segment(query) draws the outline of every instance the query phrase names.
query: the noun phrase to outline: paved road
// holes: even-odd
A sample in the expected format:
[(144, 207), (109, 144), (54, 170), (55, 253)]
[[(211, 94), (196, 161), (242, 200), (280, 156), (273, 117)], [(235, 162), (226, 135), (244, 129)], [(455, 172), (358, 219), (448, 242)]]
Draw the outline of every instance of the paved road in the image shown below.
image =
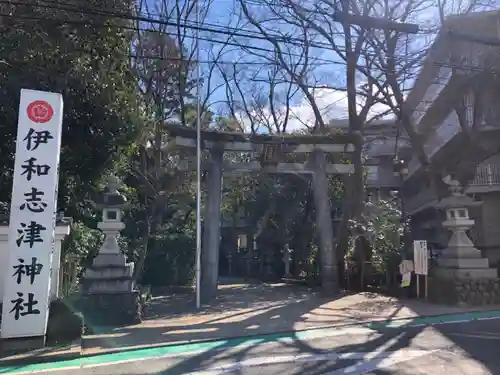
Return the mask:
[[(112, 364), (87, 364), (86, 367), (54, 372), (45, 372), (41, 374), (76, 375), (215, 375), (221, 374), (236, 375), (309, 375), (374, 374), (378, 375), (399, 374), (405, 375), (432, 374), (474, 375), (493, 374), (500, 374), (500, 357), (498, 349), (500, 345), (500, 319), (439, 325), (431, 327), (394, 328), (377, 331), (361, 330), (354, 332), (342, 332), (332, 337), (318, 337), (306, 340), (285, 340), (281, 342), (266, 343), (228, 348), (217, 347), (197, 353), (174, 355), (164, 358), (152, 358)], [(122, 361), (127, 361), (127, 354), (123, 353)]]

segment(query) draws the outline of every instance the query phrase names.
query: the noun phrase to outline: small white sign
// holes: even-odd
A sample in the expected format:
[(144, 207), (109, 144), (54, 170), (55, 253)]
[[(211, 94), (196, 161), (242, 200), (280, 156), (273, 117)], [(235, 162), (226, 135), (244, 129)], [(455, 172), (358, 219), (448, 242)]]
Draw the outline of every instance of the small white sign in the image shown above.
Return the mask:
[(414, 259), (414, 268), (415, 274), (420, 275), (428, 275), (428, 254), (427, 241), (423, 240), (421, 241), (413, 241)]
[(412, 260), (404, 260), (400, 263), (399, 268), (400, 274), (402, 274), (402, 275), (409, 272), (410, 273), (414, 271), (414, 267), (413, 262)]
[(401, 287), (409, 287), (411, 283), (411, 272), (405, 272), (407, 273), (403, 273), (402, 276)]
[(5, 269), (5, 275), (1, 329), (1, 338), (8, 338), (42, 336), (46, 334), (48, 317), (51, 277), (51, 265), (54, 248), (59, 165), (60, 155), (63, 109), (63, 102), (61, 94), (21, 89), (11, 205), (8, 240), (9, 262)]

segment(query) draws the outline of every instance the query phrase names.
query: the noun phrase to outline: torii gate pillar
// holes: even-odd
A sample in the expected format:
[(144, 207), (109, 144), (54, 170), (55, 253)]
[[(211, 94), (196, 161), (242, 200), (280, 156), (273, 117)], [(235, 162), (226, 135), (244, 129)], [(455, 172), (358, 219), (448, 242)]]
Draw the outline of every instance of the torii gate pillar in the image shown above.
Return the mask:
[(207, 200), (204, 218), (203, 246), (202, 250), (201, 269), (201, 299), (202, 303), (206, 303), (213, 299), (216, 295), (218, 283), (219, 267), (219, 255), (220, 239), (221, 217), (222, 183), (223, 165), (223, 151), (215, 148), (210, 151), (211, 156), (207, 173)]

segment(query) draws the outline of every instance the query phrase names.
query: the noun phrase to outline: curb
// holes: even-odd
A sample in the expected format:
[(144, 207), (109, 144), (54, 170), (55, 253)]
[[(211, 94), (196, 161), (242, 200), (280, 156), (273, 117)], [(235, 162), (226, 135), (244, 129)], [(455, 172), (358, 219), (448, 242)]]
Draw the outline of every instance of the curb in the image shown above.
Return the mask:
[(43, 364), (58, 363), (64, 366), (62, 362), (74, 362), (78, 360), (93, 358), (97, 361), (101, 358), (112, 355), (117, 355), (145, 351), (158, 349), (178, 348), (178, 354), (182, 354), (182, 348), (186, 348), (185, 353), (193, 352), (187, 348), (198, 345), (220, 343), (216, 348), (225, 349), (247, 344), (251, 341), (271, 342), (286, 339), (293, 339), (297, 333), (319, 331), (327, 329), (335, 329), (364, 328), (381, 331), (385, 330), (458, 323), (471, 321), (495, 319), (500, 318), (500, 310), (485, 310), (469, 312), (422, 316), (410, 318), (404, 318), (380, 320), (375, 320), (359, 323), (352, 323), (340, 325), (328, 325), (318, 326), (297, 330), (284, 330), (271, 333), (256, 334), (234, 337), (222, 337), (210, 339), (189, 340), (172, 343), (161, 343), (129, 347), (115, 348), (97, 353), (85, 353), (84, 346), (84, 338), (74, 345), (81, 348), (73, 353), (65, 353), (50, 355), (48, 353), (13, 359), (0, 360), (0, 374), (4, 367), (20, 365), (25, 366)]
[[(37, 354), (24, 353), (17, 355), (18, 358), (9, 359), (9, 357), (5, 358), (0, 358), (0, 370), (5, 366), (26, 365), (52, 363), (68, 361), (76, 359), (81, 358), (83, 348), (82, 345), (82, 339), (73, 341), (70, 345), (70, 349), (66, 352), (56, 354), (52, 354), (48, 351)], [(50, 350), (50, 347), (46, 348)]]

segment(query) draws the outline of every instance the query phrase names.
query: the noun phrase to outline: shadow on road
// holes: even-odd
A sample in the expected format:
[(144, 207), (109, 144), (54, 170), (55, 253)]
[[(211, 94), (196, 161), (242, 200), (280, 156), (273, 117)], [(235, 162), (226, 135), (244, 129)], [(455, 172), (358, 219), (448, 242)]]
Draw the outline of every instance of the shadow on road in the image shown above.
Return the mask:
[[(335, 299), (322, 297), (316, 290), (279, 285), (246, 284), (241, 286), (221, 287), (217, 299), (200, 312), (194, 309), (192, 296), (181, 295), (157, 298), (152, 307), (152, 320), (140, 326), (126, 327), (114, 330), (115, 334), (129, 335), (134, 342), (151, 346), (162, 343), (209, 338), (241, 337), (237, 340), (245, 347), (234, 348), (234, 342), (224, 342), (208, 351), (190, 356), (178, 363), (153, 375), (180, 375), (216, 365), (225, 360), (235, 363), (248, 359), (262, 342), (252, 343), (252, 335), (269, 334), (273, 332), (294, 332), (297, 323), (312, 318), (316, 325), (332, 323), (332, 316), (346, 324), (366, 320), (366, 315), (349, 315), (356, 312), (368, 310), (370, 316), (380, 315), (387, 319), (398, 317), (403, 310), (412, 310), (417, 316), (438, 314), (444, 311), (451, 313), (464, 312), (463, 308), (450, 308), (414, 300), (390, 300), (389, 305), (380, 303), (376, 294), (363, 293), (363, 300), (354, 307), (332, 308), (327, 305)], [(437, 325), (432, 328), (443, 337), (443, 350), (461, 350), (493, 374), (500, 374), (500, 356), (492, 353), (500, 340), (500, 319), (473, 324)], [(426, 327), (402, 327), (395, 328), (380, 328), (377, 333), (361, 344), (347, 344), (334, 347), (337, 353), (354, 353), (392, 352), (407, 348), (427, 350), (426, 343), (420, 341), (419, 336)], [(296, 363), (296, 368), (289, 375), (322, 375), (332, 371), (332, 361), (303, 362)], [(293, 341), (275, 343), (288, 352), (322, 354), (326, 352), (310, 346), (308, 342), (292, 336)], [(497, 340), (466, 336), (474, 331), (498, 331)], [(131, 345), (127, 340), (108, 338), (102, 345), (109, 347)], [(389, 370), (376, 370), (376, 374), (397, 374)], [(90, 338), (86, 343), (96, 346), (99, 342)], [(178, 323), (190, 322), (180, 330)], [(234, 374), (243, 374), (242, 370), (235, 370)], [(353, 360), (346, 365), (356, 364), (357, 360)], [(123, 375), (137, 375), (136, 371)], [(405, 322), (411, 326), (411, 318)], [(373, 358), (375, 362), (383, 359)]]
[[(242, 337), (283, 332), (291, 332), (297, 329), (296, 325), (309, 319), (311, 312), (321, 313), (321, 306), (335, 299), (322, 297), (317, 290), (303, 287), (299, 288), (283, 284), (269, 285), (257, 284), (241, 285), (221, 286), (217, 298), (209, 305), (203, 306), (202, 310), (195, 310), (193, 294), (176, 294), (154, 298), (150, 307), (147, 320), (138, 325), (116, 328), (92, 327), (97, 334), (85, 337), (84, 344), (86, 350), (114, 349), (171, 344), (196, 340), (209, 340)], [(337, 315), (331, 311), (325, 313), (325, 318), (319, 315), (314, 316), (314, 326), (330, 324), (332, 319), (353, 323), (359, 321), (363, 317), (350, 317), (341, 313)]]
[[(210, 351), (195, 355), (168, 369), (158, 371), (154, 373), (148, 373), (151, 375), (182, 375), (209, 368), (219, 364), (226, 359), (230, 359), (230, 363), (237, 363), (252, 357), (249, 355), (256, 346), (249, 346), (236, 350), (232, 350), (229, 354), (228, 349), (216, 348)], [(414, 330), (413, 332), (388, 332), (377, 337), (372, 340), (361, 345), (345, 345), (335, 351), (338, 353), (365, 352), (372, 352), (377, 350), (394, 351), (407, 347), (411, 344), (411, 340), (420, 332)], [(331, 361), (324, 361), (319, 360), (314, 362), (298, 361), (293, 365), (293, 370), (287, 371), (287, 375), (322, 375), (332, 371), (332, 365)], [(331, 353), (331, 350), (322, 350), (308, 345), (308, 343), (297, 338), (291, 343), (278, 343), (284, 350), (292, 348), (298, 353), (322, 354)], [(233, 371), (227, 373), (232, 375), (244, 374), (244, 368), (235, 368)], [(354, 364), (358, 361), (346, 361), (350, 365)], [(133, 371), (125, 375), (137, 375)], [(359, 374), (359, 372), (349, 372), (353, 374)], [(374, 361), (383, 360), (374, 358)]]

